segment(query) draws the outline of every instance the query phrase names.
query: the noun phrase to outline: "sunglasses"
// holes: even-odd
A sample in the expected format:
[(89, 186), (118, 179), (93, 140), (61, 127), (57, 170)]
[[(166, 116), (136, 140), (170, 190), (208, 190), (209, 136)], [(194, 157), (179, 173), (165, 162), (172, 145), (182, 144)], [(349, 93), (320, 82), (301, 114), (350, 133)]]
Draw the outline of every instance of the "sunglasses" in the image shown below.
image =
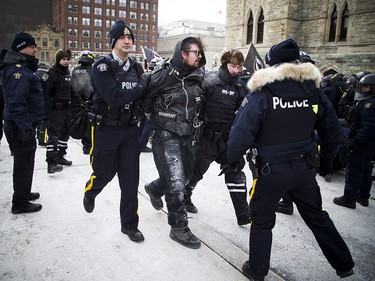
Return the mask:
[(186, 52), (192, 52), (196, 54), (197, 56), (202, 55), (203, 55), (203, 51), (201, 50), (183, 50)]

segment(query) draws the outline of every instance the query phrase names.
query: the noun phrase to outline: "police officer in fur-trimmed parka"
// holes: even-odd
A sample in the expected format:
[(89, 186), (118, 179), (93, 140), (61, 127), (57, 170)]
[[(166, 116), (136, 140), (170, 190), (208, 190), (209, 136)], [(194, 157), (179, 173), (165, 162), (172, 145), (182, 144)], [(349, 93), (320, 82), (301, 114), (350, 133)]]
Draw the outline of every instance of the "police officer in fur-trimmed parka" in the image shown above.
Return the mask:
[(327, 170), (330, 166), (342, 141), (343, 135), (341, 126), (331, 104), (318, 87), (321, 77), (319, 70), (312, 63), (299, 63), (299, 47), (294, 40), (288, 39), (271, 47), (266, 56), (266, 62), (270, 67), (256, 71), (248, 83), (251, 93), (245, 97), (232, 127), (227, 148), (227, 155), (230, 162), (238, 161), (249, 149), (254, 181), (250, 193), (250, 215), (251, 219), (249, 260), (244, 263), (242, 270), (244, 275), (255, 280), (263, 280), (269, 271), (272, 240), (272, 230), (276, 221), (275, 211), (282, 196), (287, 192), (295, 203), (301, 216), (314, 235), (325, 256), (340, 277), (345, 277), (353, 274), (354, 263), (346, 244), (336, 229), (327, 212), (322, 209), (322, 201), (319, 187), (316, 180), (317, 152), (316, 130), (320, 140), (324, 158), (320, 161)]
[(120, 209), (121, 231), (128, 236), (133, 242), (141, 242), (145, 238), (138, 228), (139, 217), (138, 212), (138, 199), (137, 195), (139, 180), (139, 159), (141, 147), (138, 136), (139, 106), (144, 86), (144, 80), (140, 79), (143, 72), (142, 66), (133, 58), (129, 56), (135, 38), (132, 30), (124, 21), (118, 20), (112, 27), (109, 34), (112, 53), (98, 59), (93, 65), (91, 76), (91, 82), (94, 89), (93, 104), (93, 114), (89, 114), (92, 135), (91, 164), (93, 171), (85, 186), (83, 204), (86, 211), (90, 213), (94, 210), (96, 197), (111, 180), (117, 175), (121, 192)]
[(202, 84), (204, 73), (203, 67), (206, 62), (203, 43), (199, 38), (187, 37), (177, 42), (172, 59), (160, 64), (151, 74), (149, 83), (142, 106), (149, 119), (150, 125), (154, 131), (152, 139), (152, 146), (155, 163), (159, 174), (159, 178), (150, 183), (145, 185), (146, 192), (149, 194), (151, 203), (155, 209), (159, 210), (163, 208), (163, 202), (161, 197), (165, 195), (168, 211), (168, 222), (171, 227), (170, 238), (187, 247), (196, 249), (200, 247), (201, 241), (189, 230), (184, 198), (185, 186), (191, 176), (194, 163), (194, 152), (192, 147), (194, 126), (199, 123), (198, 114), (201, 102)]
[(11, 46), (12, 50), (2, 50), (0, 58), (1, 78), (5, 103), (4, 116), (4, 131), (14, 157), (13, 170), (13, 185), (12, 214), (36, 212), (42, 210), (42, 205), (29, 202), (39, 198), (40, 194), (36, 192), (31, 192), (34, 168), (34, 164), (36, 147), (36, 128), (39, 122), (46, 118), (46, 98), (43, 91), (42, 81), (36, 73), (38, 62), (36, 57), (37, 45), (34, 37), (27, 33), (20, 32), (15, 35)]
[(47, 124), (47, 130), (48, 138), (46, 146), (46, 153), (47, 171), (49, 174), (62, 171), (63, 169), (62, 165), (70, 166), (72, 161), (65, 159), (66, 151), (68, 147), (69, 133), (69, 125), (71, 121), (73, 107), (79, 107), (80, 101), (80, 97), (74, 92), (71, 81), (71, 77), (69, 69), (69, 62), (71, 58), (71, 51), (69, 50), (59, 49), (55, 55), (55, 62), (48, 72), (48, 75), (44, 78), (46, 87), (51, 103), (51, 111), (48, 117)]
[(205, 78), (202, 84), (204, 100), (201, 112), (203, 115), (203, 123), (198, 130), (202, 130), (202, 135), (195, 143), (195, 161), (192, 178), (185, 189), (185, 204), (188, 212), (196, 213), (198, 211), (191, 200), (192, 191), (208, 169), (211, 163), (215, 161), (221, 165), (222, 172), (220, 174), (225, 174), (225, 182), (229, 191), (235, 211), (238, 225), (244, 225), (250, 223), (247, 199), (246, 176), (242, 170), (245, 160), (238, 161), (233, 165), (229, 165), (226, 154), (226, 144), (229, 136), (229, 132), (237, 111), (245, 95), (245, 91), (241, 85), (237, 83), (238, 79), (238, 75), (244, 62), (243, 54), (239, 51), (235, 50), (231, 50), (223, 53), (221, 60), (221, 65), (217, 72), (211, 72)]

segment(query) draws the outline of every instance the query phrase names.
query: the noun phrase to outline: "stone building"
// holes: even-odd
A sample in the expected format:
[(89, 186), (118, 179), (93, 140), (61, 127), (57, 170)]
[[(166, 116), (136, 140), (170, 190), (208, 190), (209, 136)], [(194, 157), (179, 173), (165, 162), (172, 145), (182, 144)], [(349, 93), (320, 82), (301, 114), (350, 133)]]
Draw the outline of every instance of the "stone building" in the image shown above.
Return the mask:
[(263, 58), (268, 49), (274, 44), (288, 38), (293, 38), (298, 42), (300, 49), (308, 53), (315, 61), (317, 66), (323, 75), (339, 72), (346, 74), (368, 71), (375, 73), (375, 2), (370, 0), (254, 0), (227, 0), (227, 10), (225, 47), (230, 48), (239, 48), (246, 54), (250, 42), (253, 42), (259, 53)]
[(55, 54), (58, 49), (64, 48), (64, 32), (62, 31), (59, 32), (53, 27), (49, 24), (44, 23), (36, 26), (36, 29), (32, 30), (24, 30), (28, 33), (35, 37), (36, 42), (38, 46), (38, 52), (37, 56), (39, 60), (39, 63), (43, 63), (50, 67), (54, 64), (55, 60)]

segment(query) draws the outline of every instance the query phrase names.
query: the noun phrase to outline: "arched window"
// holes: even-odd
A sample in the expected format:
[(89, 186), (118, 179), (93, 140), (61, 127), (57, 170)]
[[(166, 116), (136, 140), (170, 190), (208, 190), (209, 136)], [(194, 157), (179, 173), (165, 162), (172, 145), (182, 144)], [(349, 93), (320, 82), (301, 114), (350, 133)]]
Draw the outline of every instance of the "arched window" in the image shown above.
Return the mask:
[(264, 18), (263, 9), (261, 9), (260, 14), (258, 20), (257, 27), (257, 43), (263, 43), (264, 29)]
[(342, 13), (341, 20), (340, 32), (339, 41), (346, 41), (347, 34), (349, 22), (349, 11), (347, 3), (345, 1), (345, 5)]
[(250, 14), (247, 24), (247, 37), (246, 44), (250, 44), (251, 40), (252, 42), (253, 34), (253, 30), (254, 22), (252, 13), (250, 10)]
[(337, 13), (336, 4), (334, 4), (333, 10), (332, 10), (330, 26), (329, 38), (329, 42), (335, 42), (336, 35), (337, 19)]

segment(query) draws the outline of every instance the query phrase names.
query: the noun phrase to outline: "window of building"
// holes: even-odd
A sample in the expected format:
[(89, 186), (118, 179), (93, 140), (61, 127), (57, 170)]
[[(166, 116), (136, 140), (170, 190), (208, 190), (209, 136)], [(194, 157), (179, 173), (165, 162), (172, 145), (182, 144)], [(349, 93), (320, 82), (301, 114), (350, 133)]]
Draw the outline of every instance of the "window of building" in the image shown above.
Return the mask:
[(335, 42), (336, 35), (337, 21), (337, 11), (336, 4), (334, 4), (331, 15), (330, 20), (329, 38), (328, 42)]
[(141, 41), (143, 41), (143, 34), (140, 34), (139, 39)]
[(340, 33), (339, 40), (342, 41), (346, 41), (348, 29), (349, 23), (349, 11), (347, 3), (345, 1), (343, 11), (341, 15), (341, 20)]
[(107, 30), (106, 34), (106, 38), (109, 38), (109, 32)]
[(119, 10), (119, 17), (122, 18), (126, 18), (126, 11), (123, 10)]
[(149, 3), (145, 3), (145, 9), (148, 10), (149, 10)]
[(71, 35), (76, 36), (78, 35), (78, 29), (73, 29), (73, 34)]
[(126, 6), (126, 0), (119, 0), (119, 6), (127, 7)]
[(59, 48), (60, 46), (59, 39), (55, 39), (54, 42), (54, 46), (55, 48)]
[(73, 46), (73, 41), (72, 40), (68, 40), (68, 48), (72, 48)]
[(40, 61), (45, 61), (45, 53), (42, 51), (41, 50), (40, 57)]
[(68, 12), (72, 12), (73, 10), (73, 5), (70, 5), (69, 3), (68, 8)]
[(94, 25), (97, 26), (102, 26), (102, 20), (100, 19), (95, 19), (94, 21)]
[(247, 29), (246, 44), (251, 44), (249, 43), (253, 41), (253, 35), (254, 21), (252, 11), (250, 11), (250, 15), (248, 20), (247, 23)]
[(156, 4), (152, 4), (152, 10), (155, 11), (156, 11)]
[(150, 16), (146, 13), (141, 13), (141, 19), (144, 20), (148, 20), (148, 16)]
[(156, 39), (155, 35), (152, 35), (152, 41), (155, 42), (156, 40)]
[(263, 10), (262, 8), (260, 14), (258, 18), (257, 29), (257, 41), (255, 41), (259, 44), (263, 43), (264, 31), (264, 15)]
[(97, 15), (102, 15), (102, 8), (95, 8), (94, 10), (94, 14)]
[(72, 29), (68, 29), (68, 35), (71, 35), (69, 36), (73, 35), (73, 30)]
[[(131, 48), (132, 51), (135, 52), (136, 52), (136, 46), (134, 43)], [(141, 51), (141, 50), (140, 49), (140, 51)]]
[(73, 18), (72, 17), (68, 17), (68, 24), (72, 24), (73, 22)]
[(94, 48), (97, 49), (101, 49), (102, 47), (102, 43), (100, 42), (94, 42)]
[(152, 16), (152, 21), (156, 21), (156, 15), (154, 13)]
[(152, 25), (152, 31), (156, 31), (156, 26), (154, 25)]
[(102, 36), (102, 31), (95, 31), (95, 37), (97, 38), (101, 38)]
[(106, 20), (106, 27), (110, 28), (111, 26), (110, 20)]
[(82, 42), (82, 48), (87, 49), (91, 48), (90, 47), (90, 42)]
[(90, 30), (85, 29), (83, 30), (82, 31), (82, 36), (85, 37), (90, 37)]
[(50, 59), (49, 52), (47, 52), (49, 51), (45, 52), (45, 61), (49, 61)]
[(111, 14), (110, 13), (110, 9), (106, 9), (106, 16), (110, 16)]
[(117, 10), (113, 9), (111, 11), (111, 16), (114, 17), (116, 16), (116, 11)]
[(48, 46), (48, 38), (44, 37), (42, 39), (42, 46), (43, 48), (47, 48)]
[(82, 18), (82, 25), (90, 25), (90, 18)]
[(90, 7), (88, 6), (82, 6), (82, 13), (85, 14), (90, 14)]
[(73, 12), (79, 13), (78, 12), (78, 6), (76, 3), (73, 7)]
[(82, 2), (86, 2), (90, 3), (90, 0), (82, 0)]
[(116, 3), (115, 2), (117, 1), (113, 0), (106, 0), (107, 5), (115, 5)]
[(144, 41), (148, 42), (149, 38), (148, 34), (144, 35)]
[(140, 8), (143, 9), (144, 9), (144, 3), (142, 1), (141, 3), (140, 6), (141, 4)]
[(133, 8), (137, 8), (137, 1), (130, 1), (130, 7)]
[(78, 17), (73, 17), (73, 22), (74, 24), (78, 24)]
[(136, 19), (137, 17), (137, 13), (135, 12), (130, 12), (130, 18), (132, 19)]
[(135, 23), (130, 23), (130, 27), (133, 31), (137, 29), (137, 24)]
[(108, 43), (106, 43), (106, 49), (110, 49), (110, 44)]
[(102, 0), (95, 0), (94, 3), (101, 4), (102, 4)]

